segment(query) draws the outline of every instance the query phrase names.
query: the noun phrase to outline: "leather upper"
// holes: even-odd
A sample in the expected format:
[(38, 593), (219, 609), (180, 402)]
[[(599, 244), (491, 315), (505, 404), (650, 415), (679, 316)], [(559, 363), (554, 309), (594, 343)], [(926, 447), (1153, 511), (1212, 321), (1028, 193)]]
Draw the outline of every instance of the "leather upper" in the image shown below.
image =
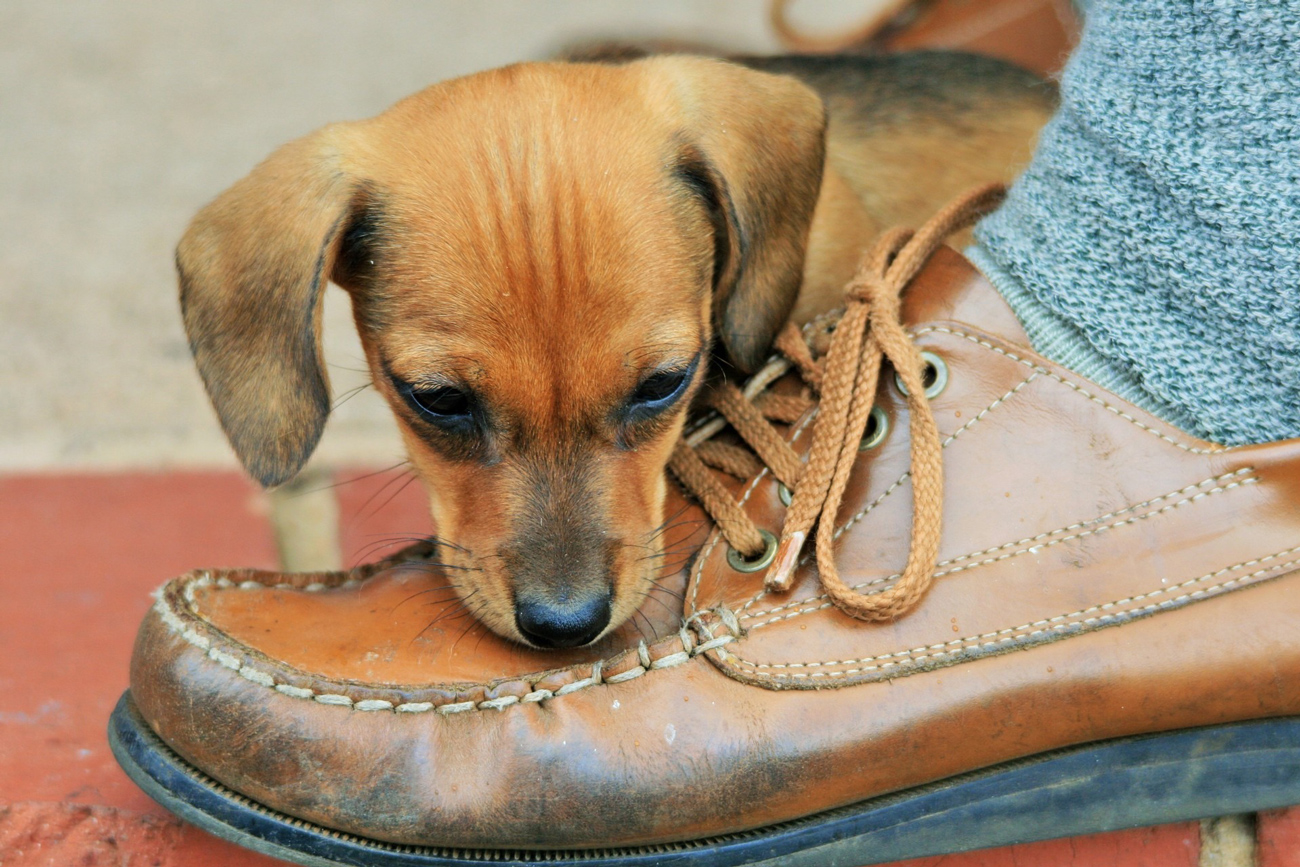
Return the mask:
[[(942, 542), (935, 582), (916, 610), (891, 623), (864, 623), (845, 616), (821, 594), (813, 563), (802, 566), (789, 593), (764, 592), (761, 574), (731, 569), (723, 540), (685, 503), (667, 544), (670, 550), (700, 550), (684, 569), (665, 578), (635, 619), (591, 647), (556, 652), (516, 646), (485, 630), (457, 608), (445, 576), (423, 562), (427, 548), (348, 574), (294, 576), (244, 571), (195, 572), (168, 584), (141, 629), (132, 666), (132, 693), (151, 725), (173, 749), (217, 780), (278, 810), (334, 828), (389, 841), (447, 846), (570, 847), (644, 844), (732, 832), (778, 822), (1046, 750), (1111, 737), (1300, 712), (1300, 441), (1227, 449), (1186, 435), (1032, 352), (1005, 302), (958, 254), (944, 249), (909, 287), (903, 315), (919, 347), (944, 359), (949, 383), (931, 402), (943, 441), (945, 488)], [(888, 586), (906, 561), (911, 519), (906, 406), (889, 374), (876, 399), (890, 422), (884, 443), (860, 455), (838, 516), (837, 560), (845, 580), (868, 593)], [(760, 527), (779, 530), (784, 509), (776, 484), (766, 472), (731, 487)], [(806, 449), (814, 410), (787, 431), (798, 452)]]

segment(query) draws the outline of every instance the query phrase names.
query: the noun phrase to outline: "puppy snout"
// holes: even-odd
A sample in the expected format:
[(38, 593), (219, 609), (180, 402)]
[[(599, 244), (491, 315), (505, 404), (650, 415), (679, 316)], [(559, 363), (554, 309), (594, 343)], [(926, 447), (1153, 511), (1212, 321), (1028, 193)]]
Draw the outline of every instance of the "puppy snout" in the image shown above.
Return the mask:
[(611, 613), (611, 598), (608, 590), (598, 594), (581, 596), (560, 601), (537, 599), (519, 600), (516, 604), (516, 624), (521, 634), (537, 646), (550, 649), (576, 647), (586, 644), (595, 639), (609, 624)]

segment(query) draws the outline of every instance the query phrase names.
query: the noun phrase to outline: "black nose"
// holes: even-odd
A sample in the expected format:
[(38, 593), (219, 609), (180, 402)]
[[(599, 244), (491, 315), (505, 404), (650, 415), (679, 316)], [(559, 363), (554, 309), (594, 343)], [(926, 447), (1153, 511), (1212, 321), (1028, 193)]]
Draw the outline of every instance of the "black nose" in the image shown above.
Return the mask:
[(593, 640), (608, 625), (610, 618), (610, 598), (608, 592), (595, 597), (587, 597), (569, 602), (561, 603), (521, 600), (516, 603), (516, 624), (520, 631), (529, 641), (543, 648), (568, 648), (583, 645)]

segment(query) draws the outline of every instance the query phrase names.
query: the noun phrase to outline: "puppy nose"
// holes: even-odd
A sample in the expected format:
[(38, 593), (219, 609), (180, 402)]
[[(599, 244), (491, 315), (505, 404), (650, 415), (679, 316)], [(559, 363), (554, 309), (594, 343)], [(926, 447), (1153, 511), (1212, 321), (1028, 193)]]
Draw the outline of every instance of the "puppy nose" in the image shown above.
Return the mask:
[(595, 596), (559, 603), (536, 600), (519, 600), (516, 605), (516, 624), (522, 634), (537, 646), (550, 649), (576, 647), (592, 641), (609, 623), (611, 611), (609, 592)]

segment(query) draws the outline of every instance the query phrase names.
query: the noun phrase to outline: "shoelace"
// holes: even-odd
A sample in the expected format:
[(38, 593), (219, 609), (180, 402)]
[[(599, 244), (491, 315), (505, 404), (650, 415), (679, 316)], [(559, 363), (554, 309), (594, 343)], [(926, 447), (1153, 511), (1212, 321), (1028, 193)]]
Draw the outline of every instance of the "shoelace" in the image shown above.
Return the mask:
[[(668, 466), (703, 507), (734, 551), (751, 562), (770, 560), (764, 584), (773, 591), (788, 591), (810, 532), (816, 527), (815, 554), (822, 588), (840, 610), (861, 620), (889, 620), (910, 611), (929, 589), (938, 555), (943, 501), (942, 449), (934, 417), (925, 395), (924, 362), (900, 320), (902, 292), (946, 238), (995, 209), (1005, 196), (1002, 185), (988, 185), (971, 191), (947, 205), (917, 231), (898, 228), (887, 231), (865, 257), (846, 288), (844, 312), (835, 325), (824, 357), (818, 361), (800, 331), (791, 324), (779, 336), (775, 348), (789, 362), (756, 377), (743, 391), (730, 383), (719, 387), (711, 402), (723, 419), (679, 442)], [(834, 560), (835, 520), (871, 413), (883, 359), (889, 360), (902, 384), (909, 409), (910, 456), (913, 493), (913, 530), (906, 567), (893, 585), (873, 594), (860, 594), (842, 581)], [(757, 474), (765, 465), (793, 493), (779, 537), (758, 528), (709, 467), (743, 479)], [(811, 397), (772, 394), (764, 389), (793, 366), (811, 391), (821, 393), (806, 464), (771, 423), (791, 423), (813, 405)], [(710, 438), (728, 423), (751, 450)]]

